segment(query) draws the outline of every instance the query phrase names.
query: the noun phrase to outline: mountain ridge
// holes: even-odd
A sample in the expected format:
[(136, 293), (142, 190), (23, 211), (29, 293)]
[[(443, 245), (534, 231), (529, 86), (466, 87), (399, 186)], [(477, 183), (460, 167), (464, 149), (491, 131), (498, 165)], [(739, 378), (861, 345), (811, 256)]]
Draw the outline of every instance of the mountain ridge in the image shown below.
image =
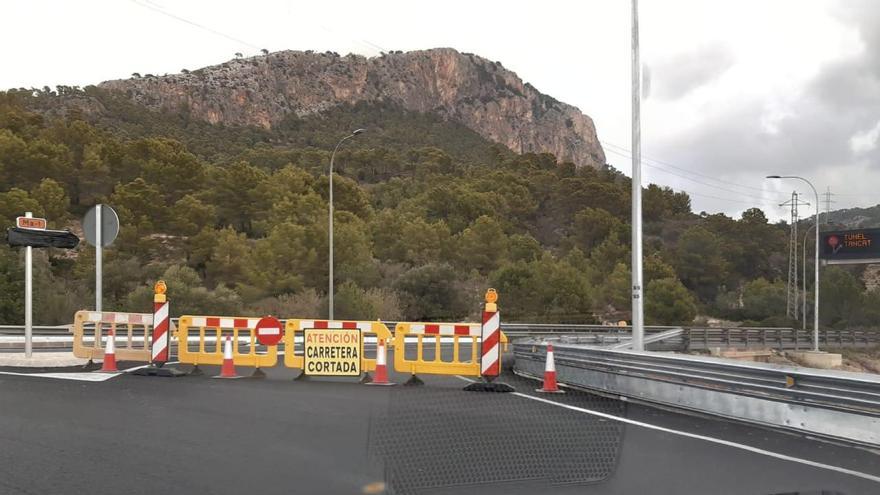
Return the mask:
[(605, 166), (605, 157), (592, 120), (578, 109), (542, 93), (496, 62), (448, 48), (405, 52), (394, 52), (371, 58), (350, 54), (342, 57), (332, 52), (283, 51), (255, 57), (234, 59), (224, 63), (178, 74), (105, 81), (99, 87), (123, 94), (132, 101), (154, 110), (184, 111), (195, 118), (214, 124), (258, 126), (269, 130), (291, 116), (298, 118), (320, 114), (336, 107), (361, 103), (390, 103), (411, 111), (434, 114), (464, 125), (483, 137), (517, 152), (550, 152), (560, 160), (595, 168)]

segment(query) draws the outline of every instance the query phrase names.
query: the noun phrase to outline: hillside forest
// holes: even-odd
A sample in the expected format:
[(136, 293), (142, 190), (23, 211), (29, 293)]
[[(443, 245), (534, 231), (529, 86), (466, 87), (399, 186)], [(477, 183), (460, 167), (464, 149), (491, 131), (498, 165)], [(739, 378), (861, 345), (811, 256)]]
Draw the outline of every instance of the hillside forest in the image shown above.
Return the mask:
[[(346, 143), (335, 158), (335, 306), (338, 318), (401, 320), (456, 320), (476, 317), (486, 287), (496, 287), (505, 321), (585, 323), (628, 319), (630, 275), (630, 179), (614, 169), (579, 168), (547, 154), (516, 154), (448, 120), (376, 104), (341, 107), (310, 118), (290, 118), (271, 130), (205, 124), (184, 114), (147, 111), (99, 88), (47, 88), (0, 92), (0, 218), (8, 228), (26, 210), (49, 220), (50, 228), (70, 229), (82, 237), (81, 216), (96, 203), (110, 204), (119, 214), (122, 229), (114, 244), (104, 251), (104, 308), (116, 310), (149, 312), (153, 282), (166, 280), (173, 314), (240, 315), (274, 314), (284, 317), (323, 317), (327, 312), (328, 212), (328, 163), (333, 145), (351, 129), (365, 127), (368, 132)], [(649, 324), (688, 324), (714, 318), (756, 325), (801, 325), (785, 317), (788, 225), (769, 223), (762, 209), (749, 208), (738, 218), (692, 210), (688, 194), (651, 184), (644, 189), (646, 317)], [(83, 241), (76, 250), (35, 250), (35, 324), (69, 324), (75, 311), (94, 306), (94, 250)], [(857, 268), (823, 267), (821, 316), (824, 327), (875, 326), (880, 320), (880, 293), (866, 291)], [(0, 323), (23, 323), (23, 249), (0, 247)]]

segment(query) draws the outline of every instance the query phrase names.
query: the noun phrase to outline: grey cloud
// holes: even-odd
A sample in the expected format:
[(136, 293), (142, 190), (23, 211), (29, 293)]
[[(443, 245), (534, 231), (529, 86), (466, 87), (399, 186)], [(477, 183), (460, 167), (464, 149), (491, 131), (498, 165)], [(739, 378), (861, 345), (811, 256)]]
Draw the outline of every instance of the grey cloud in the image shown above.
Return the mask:
[[(824, 66), (788, 109), (792, 112), (774, 123), (777, 132), (768, 132), (761, 123), (766, 110), (766, 101), (761, 99), (743, 101), (729, 112), (706, 122), (694, 132), (652, 146), (660, 156), (730, 182), (758, 185), (768, 173), (795, 174), (816, 178), (816, 187), (824, 189), (827, 184), (839, 191), (846, 188), (867, 192), (880, 183), (880, 148), (856, 156), (851, 150), (849, 142), (853, 135), (875, 126), (880, 118), (880, 2), (863, 2), (858, 9), (848, 2), (838, 14), (840, 19), (858, 31), (865, 45), (865, 50), (857, 55), (837, 60)], [(710, 205), (727, 212), (742, 209), (743, 205), (715, 202)], [(693, 190), (729, 197), (737, 195), (693, 186)], [(863, 164), (869, 164), (868, 172), (856, 178), (850, 175)], [(847, 207), (846, 198), (839, 198), (838, 207)], [(790, 185), (802, 190), (802, 186)]]
[(867, 48), (866, 60), (874, 71), (880, 70), (880, 32), (880, 2), (873, 0), (840, 0), (832, 10), (832, 14), (844, 23), (852, 26), (859, 31), (860, 36)]
[(667, 100), (675, 100), (708, 83), (719, 77), (734, 64), (735, 60), (733, 54), (725, 45), (713, 44), (700, 47), (694, 50), (650, 65), (651, 85), (651, 97)]

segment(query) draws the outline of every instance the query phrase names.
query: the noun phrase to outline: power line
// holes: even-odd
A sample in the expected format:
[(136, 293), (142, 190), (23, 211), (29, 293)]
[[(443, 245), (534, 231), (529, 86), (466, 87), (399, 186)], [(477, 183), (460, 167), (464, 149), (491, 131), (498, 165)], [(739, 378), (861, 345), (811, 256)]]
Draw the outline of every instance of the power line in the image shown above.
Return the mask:
[(262, 47), (250, 43), (212, 28), (190, 20), (170, 12), (158, 6), (136, 0), (129, 0), (134, 4), (190, 25), (227, 39), (234, 42), (248, 46), (259, 51)]
[[(643, 155), (642, 156), (644, 161), (653, 162), (657, 164), (662, 165), (687, 173), (691, 174), (724, 184), (737, 187), (755, 190), (764, 192), (764, 189), (758, 187), (722, 180), (715, 177), (678, 166), (671, 163)], [(630, 151), (625, 147), (604, 141), (600, 141), (601, 145), (619, 149), (627, 153)]]
[[(741, 197), (749, 197), (770, 204), (770, 203), (775, 204), (780, 200), (763, 196), (759, 196), (726, 188), (699, 180), (659, 167), (650, 163), (646, 163), (645, 165), (653, 169), (705, 186), (714, 188), (723, 191), (735, 194)], [(609, 149), (610, 152), (629, 159), (631, 156), (613, 149)]]
[[(685, 189), (677, 188), (670, 188), (675, 191), (687, 193), (688, 195), (709, 198), (719, 200), (739, 203), (754, 206), (755, 202), (751, 201), (747, 201), (710, 195), (700, 193), (696, 193)], [(764, 205), (770, 205), (771, 203), (765, 201)]]
[[(149, 0), (129, 0), (133, 3), (141, 7), (146, 8), (158, 13), (206, 31), (210, 33), (257, 50), (264, 48), (254, 44), (223, 32), (173, 13), (165, 9)], [(356, 40), (350, 37), (347, 39), (381, 52), (385, 52), (389, 51), (381, 46), (368, 40)], [(335, 35), (339, 35), (338, 31), (328, 26), (321, 25), (322, 28)]]

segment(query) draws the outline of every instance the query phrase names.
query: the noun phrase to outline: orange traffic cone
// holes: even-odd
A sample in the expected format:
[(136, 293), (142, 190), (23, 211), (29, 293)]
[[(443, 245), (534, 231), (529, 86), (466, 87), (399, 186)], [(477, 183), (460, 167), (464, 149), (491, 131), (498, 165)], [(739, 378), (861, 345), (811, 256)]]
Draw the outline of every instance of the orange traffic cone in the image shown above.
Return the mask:
[(539, 389), (536, 389), (536, 392), (549, 393), (565, 393), (558, 388), (554, 358), (554, 353), (552, 344), (548, 344), (546, 351), (546, 360), (544, 378), (543, 387)]
[(367, 383), (367, 385), (383, 385), (385, 386), (396, 385), (388, 381), (386, 358), (385, 340), (380, 338), (377, 342), (377, 348), (376, 363), (375, 376), (372, 381)]
[(115, 354), (115, 330), (111, 329), (109, 333), (105, 347), (105, 352), (101, 372), (118, 372)]
[(224, 346), (224, 357), (221, 369), (221, 375), (213, 377), (216, 378), (221, 378), (230, 379), (241, 378), (241, 376), (237, 375), (235, 371), (233, 356), (231, 337), (227, 334)]

